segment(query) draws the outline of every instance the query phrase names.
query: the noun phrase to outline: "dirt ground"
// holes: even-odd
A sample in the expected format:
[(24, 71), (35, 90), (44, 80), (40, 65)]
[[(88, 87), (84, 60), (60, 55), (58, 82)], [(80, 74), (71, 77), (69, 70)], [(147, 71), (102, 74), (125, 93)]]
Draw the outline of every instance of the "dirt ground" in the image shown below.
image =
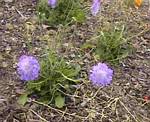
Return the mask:
[[(54, 45), (50, 43), (54, 41), (54, 37), (58, 34), (61, 29), (57, 28), (51, 28), (45, 25), (38, 24), (35, 11), (36, 1), (30, 0), (1, 0), (0, 3), (0, 122), (40, 122), (44, 121), (53, 122), (115, 122), (150, 122), (150, 10), (147, 0), (138, 10), (134, 8), (130, 8), (125, 11), (117, 10), (117, 8), (111, 6), (111, 2), (103, 2), (103, 8), (100, 14), (101, 18), (98, 17), (94, 18), (90, 16), (85, 24), (79, 26), (75, 25), (71, 26), (69, 29), (64, 31), (62, 48), (60, 52), (64, 50), (68, 44), (72, 44), (72, 48), (69, 47), (63, 54), (67, 57), (73, 58), (77, 55), (81, 55), (75, 61), (83, 65), (83, 75), (87, 75), (87, 71), (90, 67), (95, 62), (90, 54), (90, 51), (79, 53), (79, 46), (88, 40), (94, 33), (95, 28), (99, 25), (105, 24), (105, 20), (110, 21), (127, 22), (128, 30), (135, 35), (131, 38), (132, 44), (136, 50), (121, 63), (119, 67), (114, 67), (115, 73), (113, 84), (105, 88), (96, 88), (86, 81), (83, 81), (79, 86), (75, 95), (69, 96), (73, 101), (66, 103), (66, 107), (62, 109), (58, 109), (51, 106), (35, 102), (29, 102), (24, 108), (16, 103), (19, 96), (24, 90), (24, 84), (19, 79), (16, 72), (16, 66), (18, 58), (21, 54), (32, 54), (38, 56), (40, 56), (41, 51), (46, 48)], [(48, 43), (45, 33), (50, 35), (51, 39)], [(149, 100), (145, 101), (144, 96), (148, 96)], [(113, 7), (110, 10), (108, 6)], [(64, 35), (66, 31), (68, 34)]]

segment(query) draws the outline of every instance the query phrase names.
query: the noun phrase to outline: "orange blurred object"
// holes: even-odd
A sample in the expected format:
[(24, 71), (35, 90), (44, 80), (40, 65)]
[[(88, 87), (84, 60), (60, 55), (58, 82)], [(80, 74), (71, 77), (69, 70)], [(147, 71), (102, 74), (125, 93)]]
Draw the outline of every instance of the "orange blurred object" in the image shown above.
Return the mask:
[(144, 0), (134, 0), (135, 7), (138, 8), (140, 7), (143, 1)]

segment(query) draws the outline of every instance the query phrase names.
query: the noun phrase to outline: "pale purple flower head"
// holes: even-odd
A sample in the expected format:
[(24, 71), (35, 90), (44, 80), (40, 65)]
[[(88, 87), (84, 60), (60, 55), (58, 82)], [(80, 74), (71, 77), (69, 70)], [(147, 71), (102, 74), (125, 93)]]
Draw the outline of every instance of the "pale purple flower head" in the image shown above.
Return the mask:
[(34, 80), (39, 76), (40, 69), (40, 65), (38, 61), (35, 57), (31, 56), (23, 55), (19, 58), (19, 61), (17, 65), (18, 66), (17, 71), (19, 75), (21, 80), (27, 81)]
[(101, 86), (106, 86), (110, 84), (112, 80), (113, 72), (113, 70), (108, 67), (105, 63), (99, 63), (91, 68), (93, 69), (91, 71), (90, 69), (90, 74), (89, 78), (92, 82), (94, 85)]
[(93, 0), (91, 10), (92, 15), (95, 16), (96, 16), (100, 9), (100, 4), (101, 0)]
[(53, 8), (55, 8), (57, 3), (57, 0), (48, 0), (48, 5), (52, 7)]

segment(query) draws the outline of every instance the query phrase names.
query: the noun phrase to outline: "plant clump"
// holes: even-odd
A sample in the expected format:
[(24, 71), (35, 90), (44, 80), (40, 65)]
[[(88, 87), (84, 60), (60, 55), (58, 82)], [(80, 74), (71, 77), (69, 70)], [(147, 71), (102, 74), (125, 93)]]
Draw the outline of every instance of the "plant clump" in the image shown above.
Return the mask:
[(78, 22), (81, 23), (85, 21), (85, 14), (83, 9), (81, 5), (79, 0), (58, 0), (56, 4), (56, 1), (54, 1), (40, 0), (37, 7), (37, 10), (40, 21), (50, 25), (53, 26), (59, 25), (60, 24), (65, 25), (70, 24), (74, 22)]

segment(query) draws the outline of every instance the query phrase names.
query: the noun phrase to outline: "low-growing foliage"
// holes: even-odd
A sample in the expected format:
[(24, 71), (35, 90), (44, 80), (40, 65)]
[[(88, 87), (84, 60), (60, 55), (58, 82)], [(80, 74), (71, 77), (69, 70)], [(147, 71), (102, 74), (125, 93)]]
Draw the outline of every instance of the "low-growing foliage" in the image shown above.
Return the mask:
[(57, 3), (56, 7), (54, 8), (50, 8), (52, 7), (48, 5), (48, 0), (39, 0), (39, 2), (37, 8), (39, 18), (41, 22), (44, 22), (52, 26), (60, 24), (63, 24), (64, 25), (72, 23), (73, 21), (81, 23), (84, 22), (85, 18), (85, 15), (79, 0), (58, 0)]
[(129, 52), (131, 51), (131, 47), (129, 43), (125, 37), (125, 30), (124, 26), (121, 28), (114, 27), (107, 31), (102, 31), (98, 34), (100, 34), (100, 37), (98, 38), (96, 51), (95, 53), (96, 55), (100, 60), (109, 62), (113, 64), (115, 64), (119, 63), (120, 60), (128, 56)]
[(134, 0), (124, 0), (125, 5), (127, 5), (127, 7), (135, 6), (134, 5)]
[[(57, 53), (51, 53), (47, 55), (46, 54), (43, 58), (42, 56), (41, 67), (41, 75), (39, 79), (34, 81), (29, 81), (26, 86), (26, 92), (29, 96), (33, 97), (32, 96), (36, 95), (37, 99), (41, 102), (43, 102), (47, 104), (55, 104), (56, 106), (56, 107), (60, 108), (64, 106), (65, 98), (65, 97), (64, 93), (66, 92), (71, 94), (74, 90), (72, 86), (73, 85), (79, 82), (79, 80), (75, 80), (73, 79), (78, 77), (77, 76), (80, 70), (80, 66), (78, 65), (73, 65), (68, 62), (67, 62), (61, 57), (59, 57), (55, 54)], [(23, 96), (28, 96), (24, 94), (20, 97), (19, 102), (24, 103), (22, 104), (26, 103), (23, 101), (27, 99)]]

